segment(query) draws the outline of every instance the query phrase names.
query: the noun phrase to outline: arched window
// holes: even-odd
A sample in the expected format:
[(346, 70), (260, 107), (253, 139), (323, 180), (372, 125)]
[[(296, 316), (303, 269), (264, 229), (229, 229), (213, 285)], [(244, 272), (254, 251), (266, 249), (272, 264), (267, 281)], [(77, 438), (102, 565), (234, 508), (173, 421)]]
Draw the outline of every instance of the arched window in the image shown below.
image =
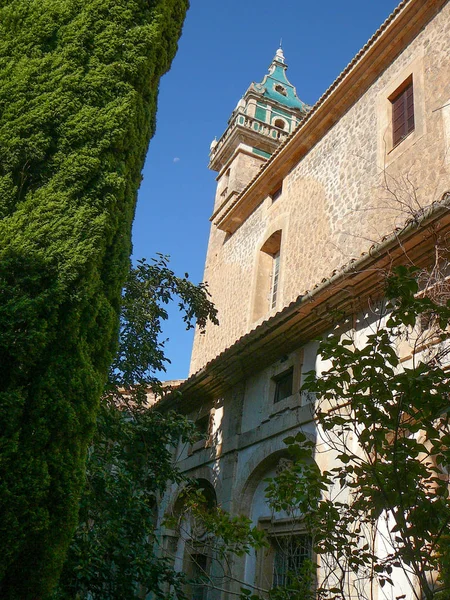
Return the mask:
[[(313, 557), (312, 544), (312, 539), (307, 529), (307, 524), (303, 515), (295, 509), (293, 513), (283, 511), (277, 512), (270, 507), (266, 498), (267, 478), (272, 478), (280, 474), (285, 468), (289, 468), (291, 462), (288, 457), (280, 457), (277, 463), (263, 473), (255, 489), (251, 503), (249, 515), (253, 523), (266, 532), (269, 545), (256, 553), (251, 553), (246, 560), (245, 579), (247, 583), (268, 590), (287, 585), (293, 577), (302, 579), (304, 571), (307, 577), (311, 572), (306, 567)], [(309, 581), (313, 587), (314, 580)]]
[(175, 571), (183, 571), (188, 577), (190, 581), (186, 586), (185, 593), (193, 600), (208, 600), (208, 586), (203, 582), (209, 578), (213, 560), (213, 552), (210, 537), (197, 513), (192, 513), (186, 500), (191, 491), (201, 492), (202, 500), (195, 498), (200, 510), (207, 512), (214, 509), (217, 505), (216, 493), (213, 486), (205, 479), (196, 479), (192, 485), (181, 492), (176, 501), (170, 517), (177, 522), (176, 529), (171, 533), (171, 538), (167, 544), (168, 556), (173, 559)]
[(274, 122), (274, 125), (279, 128), (284, 130), (286, 126), (286, 124), (284, 120), (280, 119), (276, 119)]
[(256, 289), (253, 318), (255, 320), (259, 319), (267, 314), (271, 310), (276, 308), (279, 297), (280, 276), (281, 254), (281, 242), (282, 234), (281, 230), (277, 230), (267, 239), (261, 248), (258, 259)]

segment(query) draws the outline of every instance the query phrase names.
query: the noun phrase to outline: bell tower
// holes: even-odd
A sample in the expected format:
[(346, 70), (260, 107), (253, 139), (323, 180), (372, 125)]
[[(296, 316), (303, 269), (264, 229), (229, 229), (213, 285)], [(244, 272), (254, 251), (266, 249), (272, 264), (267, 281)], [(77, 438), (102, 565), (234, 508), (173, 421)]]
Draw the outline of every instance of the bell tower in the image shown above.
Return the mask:
[[(223, 136), (211, 143), (209, 168), (217, 172), (217, 185), (204, 274), (204, 280), (208, 282), (210, 293), (219, 313), (220, 327), (208, 324), (204, 336), (196, 331), (192, 352), (190, 372), (195, 372), (250, 329), (255, 323), (276, 309), (278, 299), (282, 302), (282, 293), (278, 294), (278, 285), (282, 290), (282, 275), (280, 279), (281, 232), (278, 228), (268, 234), (263, 246), (256, 247), (261, 227), (261, 211), (251, 223), (238, 208), (244, 190), (283, 142), (290, 136), (308, 113), (310, 107), (300, 100), (293, 85), (289, 81), (286, 74), (287, 66), (283, 52), (280, 46), (271, 62), (268, 71), (260, 83), (252, 82), (233, 111)], [(274, 188), (265, 190), (273, 202), (282, 196), (280, 181), (274, 181)], [(263, 279), (260, 292), (254, 292), (255, 285)], [(265, 202), (262, 197), (259, 207)]]
[(264, 162), (268, 160), (280, 144), (298, 125), (310, 108), (298, 98), (295, 87), (288, 80), (286, 74), (287, 66), (281, 46), (270, 64), (268, 73), (260, 83), (252, 83), (239, 101), (228, 122), (227, 128), (218, 141), (214, 140), (211, 145), (209, 168), (218, 172), (217, 182), (218, 182), (212, 220), (226, 209), (257, 173)]

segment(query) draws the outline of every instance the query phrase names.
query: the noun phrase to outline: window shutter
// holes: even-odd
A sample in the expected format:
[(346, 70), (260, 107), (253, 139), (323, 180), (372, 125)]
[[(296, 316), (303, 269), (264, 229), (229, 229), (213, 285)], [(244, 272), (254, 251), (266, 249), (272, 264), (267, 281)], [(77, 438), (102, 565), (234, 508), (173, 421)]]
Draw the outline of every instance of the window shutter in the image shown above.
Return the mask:
[(395, 146), (405, 138), (410, 132), (414, 130), (414, 109), (413, 86), (412, 81), (399, 95), (392, 100), (392, 118), (393, 140), (393, 146)]

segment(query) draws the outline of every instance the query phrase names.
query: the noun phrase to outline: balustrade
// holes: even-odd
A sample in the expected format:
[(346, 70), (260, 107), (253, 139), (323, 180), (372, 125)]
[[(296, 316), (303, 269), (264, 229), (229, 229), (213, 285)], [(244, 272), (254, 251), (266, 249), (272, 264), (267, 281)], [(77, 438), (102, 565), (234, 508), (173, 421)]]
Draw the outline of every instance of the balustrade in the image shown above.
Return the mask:
[(211, 161), (224, 145), (231, 134), (237, 127), (243, 127), (254, 131), (272, 139), (282, 141), (287, 138), (288, 134), (289, 133), (275, 126), (268, 124), (263, 121), (239, 112), (231, 119), (227, 129), (211, 151), (210, 156)]

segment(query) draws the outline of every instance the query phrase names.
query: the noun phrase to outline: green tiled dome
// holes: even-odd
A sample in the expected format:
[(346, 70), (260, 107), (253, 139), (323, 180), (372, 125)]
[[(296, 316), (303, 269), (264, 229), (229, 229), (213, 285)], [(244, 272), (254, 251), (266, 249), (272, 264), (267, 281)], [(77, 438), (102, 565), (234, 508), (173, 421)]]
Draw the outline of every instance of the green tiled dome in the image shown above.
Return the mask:
[(269, 68), (269, 72), (264, 78), (262, 82), (253, 84), (253, 89), (267, 98), (292, 109), (300, 109), (303, 113), (307, 111), (309, 107), (298, 98), (295, 87), (288, 80), (286, 74), (287, 67), (282, 49), (279, 48)]

